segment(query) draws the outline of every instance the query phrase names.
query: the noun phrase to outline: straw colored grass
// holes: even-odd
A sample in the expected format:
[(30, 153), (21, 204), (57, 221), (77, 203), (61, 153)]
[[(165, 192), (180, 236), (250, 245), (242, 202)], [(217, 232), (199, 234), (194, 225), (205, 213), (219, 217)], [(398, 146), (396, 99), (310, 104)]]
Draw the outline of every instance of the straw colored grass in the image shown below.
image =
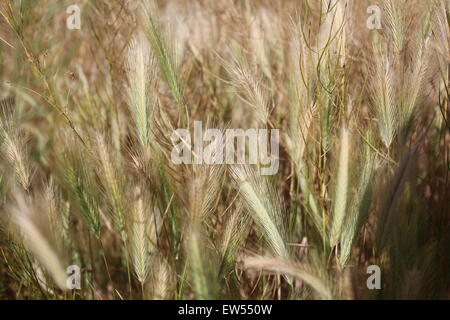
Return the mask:
[[(399, 0), (209, 1), (181, 0), (153, 1), (96, 0), (80, 2), (81, 30), (67, 30), (66, 1), (0, 1), (0, 271), (0, 299), (244, 299), (447, 299), (450, 286), (448, 267), (450, 248), (449, 189), (450, 121), (450, 2), (446, 1)], [(252, 139), (245, 138), (244, 159), (262, 160), (262, 151), (279, 151), (275, 156), (277, 172), (270, 176), (261, 176), (264, 163), (205, 163), (201, 149), (228, 155), (226, 143), (212, 145), (207, 129), (217, 129), (225, 139), (225, 129), (252, 130), (279, 130), (280, 144), (250, 145)], [(368, 265), (378, 265), (382, 271), (382, 290), (369, 290), (366, 285)], [(174, 161), (177, 128), (187, 130), (182, 142), (191, 164)], [(66, 290), (67, 266), (79, 266), (81, 289)], [(376, 4), (381, 10), (381, 30), (367, 29), (368, 7)], [(197, 120), (202, 123), (202, 135), (193, 131)]]

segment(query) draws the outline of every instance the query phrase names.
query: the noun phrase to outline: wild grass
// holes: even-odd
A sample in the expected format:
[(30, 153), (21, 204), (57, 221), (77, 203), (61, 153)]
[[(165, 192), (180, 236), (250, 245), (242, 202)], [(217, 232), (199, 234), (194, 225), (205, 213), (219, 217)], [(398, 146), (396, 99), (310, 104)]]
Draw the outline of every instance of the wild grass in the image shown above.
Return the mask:
[(348, 187), (349, 163), (349, 156), (351, 145), (350, 138), (350, 134), (347, 128), (343, 127), (340, 139), (341, 146), (340, 147), (338, 165), (336, 176), (336, 184), (334, 200), (333, 216), (330, 239), (330, 244), (333, 248), (335, 246), (342, 233), (343, 224), (346, 216), (347, 210)]
[[(0, 5), (0, 299), (448, 299), (450, 290), (450, 187), (450, 46), (450, 1), (388, 0), (255, 1), (83, 1), (80, 31), (66, 29), (68, 1), (3, 0)], [(174, 144), (171, 138), (174, 129), (187, 129), (193, 135), (194, 121), (203, 121), (203, 128), (280, 129), (279, 171), (273, 176), (262, 176), (258, 164), (204, 164), (196, 147), (188, 153), (195, 164), (176, 164), (170, 159)], [(369, 290), (366, 286), (368, 265), (377, 265), (382, 269), (382, 290)], [(81, 289), (68, 290), (66, 268), (72, 264), (81, 267)], [(381, 10), (381, 30), (367, 29), (367, 7), (376, 4)]]

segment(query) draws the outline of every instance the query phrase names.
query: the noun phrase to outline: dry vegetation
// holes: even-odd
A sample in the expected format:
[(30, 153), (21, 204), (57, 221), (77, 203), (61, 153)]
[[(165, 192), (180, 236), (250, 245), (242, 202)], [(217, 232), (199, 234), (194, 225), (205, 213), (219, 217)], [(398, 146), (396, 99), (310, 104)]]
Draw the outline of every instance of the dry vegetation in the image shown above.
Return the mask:
[[(446, 0), (299, 0), (295, 1), (207, 0), (140, 1), (114, 0), (71, 1), (0, 0), (1, 111), (0, 116), (0, 299), (450, 299), (450, 105), (450, 2)], [(280, 170), (275, 176), (260, 176), (255, 166), (211, 165), (175, 165), (170, 159), (172, 131), (177, 128), (190, 128), (197, 119), (213, 128), (258, 128), (281, 129)], [(66, 267), (74, 264), (81, 267), (81, 290), (65, 290)], [(77, 3), (82, 9), (81, 30), (66, 29), (66, 7)], [(366, 289), (366, 267), (375, 264), (382, 269), (382, 290)], [(382, 9), (382, 29), (370, 31), (366, 26), (368, 6), (376, 4)]]

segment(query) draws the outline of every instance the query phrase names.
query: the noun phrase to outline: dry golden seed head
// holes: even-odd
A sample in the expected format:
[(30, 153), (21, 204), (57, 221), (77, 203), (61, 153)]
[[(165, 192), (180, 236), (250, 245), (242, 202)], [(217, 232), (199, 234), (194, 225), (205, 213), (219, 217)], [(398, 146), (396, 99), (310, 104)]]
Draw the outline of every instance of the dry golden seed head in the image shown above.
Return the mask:
[(42, 234), (31, 219), (34, 214), (32, 205), (26, 197), (17, 190), (16, 197), (16, 206), (10, 208), (10, 212), (13, 220), (18, 228), (20, 237), (21, 236), (26, 247), (34, 256), (52, 277), (57, 286), (62, 290), (66, 290), (66, 276), (62, 261), (60, 259), (45, 237)]

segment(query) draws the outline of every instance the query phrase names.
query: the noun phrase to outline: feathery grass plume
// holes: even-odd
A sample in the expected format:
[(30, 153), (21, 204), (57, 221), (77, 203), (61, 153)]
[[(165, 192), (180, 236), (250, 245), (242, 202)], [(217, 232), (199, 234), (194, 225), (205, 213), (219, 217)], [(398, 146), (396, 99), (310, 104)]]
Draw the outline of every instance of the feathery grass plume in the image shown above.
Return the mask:
[(436, 17), (434, 25), (432, 23), (432, 32), (435, 37), (435, 41), (432, 41), (432, 46), (434, 46), (436, 51), (439, 64), (440, 77), (442, 80), (441, 85), (441, 89), (447, 97), (446, 102), (442, 103), (440, 108), (442, 116), (440, 122), (446, 124), (448, 128), (450, 128), (450, 124), (448, 120), (450, 117), (450, 109), (448, 96), (450, 95), (450, 3), (440, 1), (436, 1)]
[(232, 54), (232, 62), (224, 62), (224, 67), (231, 77), (230, 84), (234, 87), (238, 94), (240, 99), (249, 105), (254, 110), (258, 120), (262, 123), (265, 124), (269, 118), (269, 94), (267, 89), (263, 87), (261, 77), (257, 77), (251, 69), (248, 63), (243, 56), (239, 57)]
[(371, 92), (373, 107), (378, 118), (378, 125), (381, 139), (387, 149), (389, 149), (393, 141), (398, 128), (395, 91), (394, 82), (394, 76), (391, 64), (387, 56), (380, 56), (382, 52), (377, 52), (375, 58), (375, 68), (371, 82)]
[(450, 5), (447, 0), (447, 2), (437, 0), (435, 3), (437, 4), (435, 24), (432, 29), (436, 39), (434, 43), (436, 50), (439, 54), (440, 63), (446, 67), (450, 61)]
[(318, 200), (314, 193), (314, 189), (313, 186), (304, 170), (300, 172), (299, 178), (299, 184), (302, 191), (305, 197), (304, 201), (305, 203), (306, 211), (310, 218), (312, 223), (320, 234), (323, 241), (326, 242), (328, 238), (327, 230), (328, 226), (323, 218), (322, 213), (319, 209)]
[(61, 201), (60, 205), (61, 223), (61, 235), (63, 247), (70, 248), (70, 255), (75, 261), (79, 261), (79, 256), (77, 251), (74, 245), (74, 239), (71, 234), (71, 226), (72, 216), (71, 211), (70, 202), (66, 201)]
[(240, 201), (230, 216), (224, 230), (221, 242), (220, 251), (222, 259), (220, 267), (220, 275), (226, 278), (231, 272), (236, 262), (236, 256), (245, 236), (249, 231), (251, 220), (251, 218), (249, 214), (243, 210), (243, 205)]
[(145, 33), (153, 51), (153, 55), (157, 62), (161, 73), (168, 86), (171, 93), (179, 109), (179, 120), (181, 125), (188, 123), (189, 116), (185, 100), (177, 73), (176, 68), (176, 64), (173, 57), (175, 56), (168, 46), (168, 43), (164, 39), (159, 28), (157, 20), (155, 20), (155, 15), (157, 11), (156, 3), (150, 2), (145, 2), (140, 9), (142, 9), (143, 17), (142, 17)]
[(317, 295), (324, 300), (329, 300), (333, 299), (332, 291), (327, 283), (322, 279), (306, 268), (290, 260), (279, 257), (254, 256), (244, 258), (244, 269), (257, 269), (275, 273), (282, 274), (296, 278), (304, 282), (316, 291)]
[(154, 64), (153, 59), (150, 55), (149, 49), (145, 39), (142, 35), (134, 38), (129, 46), (126, 67), (128, 79), (128, 99), (129, 105), (133, 114), (136, 128), (136, 135), (142, 147), (144, 148), (148, 147), (150, 136), (149, 119), (151, 110), (150, 109), (152, 103), (149, 91), (151, 90), (149, 85), (154, 79)]
[(340, 142), (340, 148), (337, 172), (336, 175), (336, 183), (334, 199), (333, 218), (331, 227), (330, 242), (331, 247), (334, 247), (340, 238), (344, 221), (346, 217), (347, 208), (349, 165), (349, 155), (351, 146), (349, 132), (348, 128), (343, 127), (341, 131)]
[(189, 219), (186, 224), (187, 231), (185, 244), (185, 248), (191, 273), (191, 279), (196, 299), (213, 299), (218, 297), (219, 291), (218, 274), (215, 254), (212, 250), (204, 225), (205, 220), (210, 213), (214, 210), (214, 206), (221, 189), (224, 175), (224, 166), (220, 165), (210, 166), (206, 165), (202, 165), (193, 169), (192, 178), (189, 182), (188, 209)]
[(98, 135), (97, 141), (99, 160), (101, 167), (100, 169), (101, 181), (105, 189), (108, 200), (113, 213), (114, 225), (124, 241), (126, 241), (127, 237), (126, 226), (125, 211), (123, 199), (124, 196), (121, 181), (119, 180), (122, 176), (120, 171), (116, 165), (111, 160), (111, 159), (107, 144), (104, 137)]
[(363, 226), (369, 214), (372, 198), (374, 188), (372, 179), (374, 171), (374, 163), (375, 157), (369, 145), (365, 143), (364, 150), (363, 165), (360, 174), (358, 186), (349, 209), (350, 213), (343, 230), (341, 234), (339, 262), (341, 266), (345, 265), (350, 257), (352, 247), (356, 237)]
[[(431, 37), (433, 31), (432, 30), (433, 19), (436, 15), (436, 11), (439, 10), (439, 2), (433, 1), (429, 1), (425, 6), (423, 14), (421, 15), (421, 19), (419, 27), (421, 36), (425, 38)], [(438, 18), (436, 16), (436, 21)]]
[(186, 236), (185, 245), (186, 252), (188, 256), (190, 276), (196, 299), (204, 300), (215, 299), (219, 298), (220, 286), (219, 288), (217, 267), (215, 264), (215, 258), (213, 255), (212, 249), (201, 223), (198, 218), (194, 218), (194, 220), (188, 223), (188, 232)]
[(385, 0), (384, 3), (384, 12), (386, 12), (386, 21), (389, 28), (388, 29), (394, 45), (396, 54), (399, 54), (403, 49), (405, 44), (406, 38), (406, 19), (403, 13), (405, 8), (405, 0)]
[[(69, 138), (68, 143), (62, 156), (59, 161), (60, 170), (62, 173), (64, 184), (70, 200), (80, 212), (90, 232), (98, 238), (100, 234), (100, 223), (98, 202), (96, 198), (98, 193), (95, 187), (95, 183), (92, 176), (92, 171), (82, 154), (82, 151), (76, 145), (74, 140)], [(66, 224), (69, 222), (66, 219)]]
[(66, 290), (66, 275), (60, 259), (48, 242), (38, 229), (31, 219), (33, 215), (33, 208), (25, 196), (18, 192), (15, 194), (16, 205), (10, 208), (10, 210), (13, 220), (20, 230), (23, 241), (26, 246), (33, 254), (46, 269), (50, 274), (58, 287), (63, 290)]
[(403, 136), (406, 136), (412, 121), (415, 115), (415, 109), (422, 99), (422, 93), (424, 90), (424, 82), (429, 60), (428, 55), (429, 38), (427, 36), (426, 40), (418, 39), (414, 49), (411, 65), (405, 73), (405, 80), (403, 83), (403, 88), (401, 108), (401, 116), (399, 117), (401, 130)]
[(234, 166), (230, 167), (231, 176), (239, 189), (240, 194), (252, 213), (252, 217), (259, 227), (261, 232), (277, 257), (286, 258), (290, 257), (288, 249), (286, 245), (287, 235), (284, 229), (282, 221), (283, 217), (283, 211), (281, 205), (280, 200), (268, 181), (256, 173), (251, 167), (243, 165), (244, 166)]
[(135, 273), (140, 283), (144, 284), (147, 278), (149, 272), (150, 256), (147, 231), (148, 231), (149, 214), (149, 208), (144, 202), (142, 192), (138, 187), (135, 191), (135, 198), (133, 209), (132, 236), (132, 255)]
[(189, 198), (189, 212), (191, 219), (197, 219), (204, 220), (213, 212), (215, 203), (220, 194), (221, 188), (222, 187), (225, 173), (225, 166), (221, 165), (202, 165), (199, 167), (194, 169), (192, 173), (192, 177), (188, 178), (190, 187)]
[(0, 108), (0, 137), (2, 138), (1, 145), (3, 156), (14, 170), (18, 181), (25, 190), (29, 189), (31, 181), (30, 162), (28, 156), (26, 145), (26, 140), (22, 133), (19, 131), (18, 124), (14, 119), (15, 115), (10, 113), (12, 106), (2, 101)]
[(203, 227), (203, 223), (214, 195), (208, 193), (208, 183), (215, 184), (219, 182), (212, 180), (208, 180), (208, 174), (199, 175), (199, 179), (195, 178), (191, 185), (189, 195), (189, 220), (186, 225), (187, 231), (185, 242), (185, 248), (188, 259), (191, 280), (196, 299), (214, 299), (218, 297), (219, 289), (216, 268), (212, 254), (211, 245)]
[(135, 191), (135, 200), (134, 200), (131, 236), (131, 246), (133, 262), (136, 275), (142, 286), (146, 282), (150, 270), (151, 258), (158, 248), (159, 238), (163, 221), (159, 209), (155, 206), (150, 205), (149, 200), (146, 196), (144, 187), (137, 187)]
[(175, 288), (175, 284), (174, 273), (171, 267), (168, 263), (164, 258), (159, 258), (157, 262), (152, 266), (156, 270), (151, 274), (152, 282), (151, 295), (152, 299), (156, 300), (160, 300), (171, 299)]
[(61, 241), (64, 240), (63, 222), (63, 213), (61, 212), (60, 193), (59, 195), (54, 181), (51, 177), (49, 181), (45, 188), (43, 197), (46, 203), (47, 210), (46, 211), (49, 222), (51, 232), (54, 238), (58, 244), (61, 244)]
[(268, 47), (269, 43), (265, 36), (265, 32), (263, 24), (263, 20), (266, 13), (263, 9), (259, 11), (256, 17), (252, 16), (250, 10), (246, 10), (246, 16), (249, 21), (250, 27), (249, 34), (250, 32), (250, 42), (253, 54), (256, 58), (257, 62), (265, 76), (270, 79), (273, 80), (272, 73), (268, 54), (269, 52)]

